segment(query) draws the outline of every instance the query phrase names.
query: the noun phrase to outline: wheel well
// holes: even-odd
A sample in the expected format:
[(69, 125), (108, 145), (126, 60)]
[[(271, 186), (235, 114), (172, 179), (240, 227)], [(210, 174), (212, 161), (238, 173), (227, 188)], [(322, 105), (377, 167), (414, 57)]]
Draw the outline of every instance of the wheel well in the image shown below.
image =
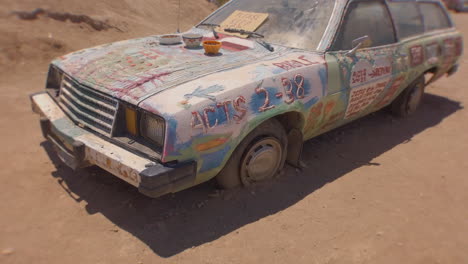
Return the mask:
[(301, 130), (304, 125), (304, 118), (302, 114), (298, 112), (289, 112), (276, 116), (276, 119), (280, 122), (287, 133), (293, 129), (297, 129)]
[(434, 81), (437, 75), (439, 69), (436, 67), (432, 67), (424, 72), (423, 75), (425, 79), (425, 85), (427, 85)]
[(296, 167), (300, 167), (300, 161), (302, 150), (303, 144), (303, 140), (302, 129), (304, 125), (304, 118), (302, 114), (298, 112), (288, 112), (275, 117), (281, 124), (285, 130), (287, 134), (288, 141), (286, 162), (291, 165)]
[(424, 74), (431, 73), (435, 74), (436, 72), (437, 74), (438, 68), (436, 67), (432, 67), (434, 68), (431, 68), (425, 71)]

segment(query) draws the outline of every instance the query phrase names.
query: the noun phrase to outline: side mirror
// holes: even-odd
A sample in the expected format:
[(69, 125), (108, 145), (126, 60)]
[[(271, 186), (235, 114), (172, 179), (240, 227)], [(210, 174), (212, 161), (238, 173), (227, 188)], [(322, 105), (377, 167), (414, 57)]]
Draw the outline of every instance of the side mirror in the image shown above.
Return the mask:
[(364, 48), (370, 47), (372, 45), (372, 41), (369, 36), (365, 35), (365, 36), (355, 39), (352, 42), (352, 46), (353, 48), (349, 51), (348, 51), (346, 55), (350, 56), (355, 54), (357, 50)]

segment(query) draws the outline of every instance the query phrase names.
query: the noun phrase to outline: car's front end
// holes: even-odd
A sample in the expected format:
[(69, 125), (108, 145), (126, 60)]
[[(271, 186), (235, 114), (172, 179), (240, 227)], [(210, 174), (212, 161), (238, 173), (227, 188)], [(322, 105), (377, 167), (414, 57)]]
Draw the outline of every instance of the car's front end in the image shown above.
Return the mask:
[(190, 186), (194, 181), (196, 173), (196, 162), (161, 164), (161, 155), (165, 138), (166, 123), (162, 117), (139, 108), (81, 84), (52, 64), (50, 68), (45, 91), (31, 95), (32, 110), (40, 115), (40, 123), (43, 135), (52, 144), (61, 160), (73, 169), (96, 165), (108, 171), (138, 188), (143, 193), (149, 196), (155, 197)]
[[(75, 52), (56, 59), (50, 66), (45, 91), (31, 95), (32, 109), (41, 116), (41, 127), (44, 137), (53, 145), (61, 159), (73, 169), (96, 165), (139, 188), (140, 192), (153, 197), (182, 190), (215, 177), (221, 170), (234, 150), (247, 134), (263, 121), (290, 111), (305, 112), (325, 94), (327, 69), (323, 52), (317, 52), (325, 46), (322, 36), (330, 37), (328, 23), (335, 5), (334, 1), (320, 0), (327, 8), (307, 10), (309, 15), (298, 21), (288, 18), (287, 23), (297, 23), (292, 26), (275, 27), (280, 19), (284, 19), (283, 14), (302, 14), (302, 7), (308, 4), (297, 0), (290, 4), (298, 8), (278, 6), (276, 12), (269, 12), (264, 4), (244, 0), (232, 2), (204, 22), (215, 23), (226, 19), (237, 10), (239, 4), (244, 9), (269, 15), (269, 20), (262, 25), (264, 40), (233, 35), (220, 31), (217, 36), (210, 27), (200, 25), (189, 32), (203, 35), (203, 40), (216, 40), (222, 43), (222, 52), (214, 56), (208, 56), (203, 49), (190, 49), (180, 43), (164, 46), (159, 35), (108, 44)], [(305, 26), (315, 21), (322, 21), (313, 27)], [(300, 40), (290, 36), (301, 36)], [(314, 51), (305, 51), (309, 47)]]
[[(44, 137), (51, 142), (63, 162), (73, 169), (97, 165), (133, 185), (146, 195), (155, 197), (185, 189), (203, 180), (195, 179), (202, 165), (196, 163), (200, 157), (193, 149), (192, 141), (197, 139), (196, 135), (190, 136), (192, 111), (187, 108), (198, 107), (193, 102), (203, 99), (199, 104), (212, 103), (212, 97), (208, 93), (223, 93), (230, 89), (222, 84), (226, 77), (218, 77), (209, 82), (209, 75), (216, 73), (228, 75), (220, 72), (245, 66), (259, 61), (263, 58), (277, 58), (288, 52), (287, 48), (278, 48), (277, 52), (271, 52), (252, 41), (223, 36), (223, 40), (229, 40), (237, 43), (225, 42), (224, 56), (212, 57), (204, 55), (202, 50), (192, 50), (174, 46), (157, 45), (158, 35), (147, 38), (114, 43), (80, 51), (60, 57), (50, 65), (45, 91), (31, 95), (32, 109), (41, 116), (41, 127)], [(239, 84), (231, 81), (232, 89), (236, 89)], [(196, 31), (208, 35), (210, 31)], [(248, 78), (244, 81), (249, 84), (253, 81)], [(183, 142), (175, 142), (182, 138)]]

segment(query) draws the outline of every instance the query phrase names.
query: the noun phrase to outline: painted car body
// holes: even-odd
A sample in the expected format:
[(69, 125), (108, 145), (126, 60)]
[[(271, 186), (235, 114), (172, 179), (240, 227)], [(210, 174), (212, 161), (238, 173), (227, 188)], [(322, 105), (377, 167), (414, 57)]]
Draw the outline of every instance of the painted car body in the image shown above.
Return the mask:
[[(118, 110), (126, 105), (163, 118), (165, 123), (164, 143), (155, 156), (148, 156), (128, 144), (115, 141), (112, 136), (100, 133), (73, 119), (63, 108), (58, 99), (47, 93), (36, 94), (31, 97), (35, 111), (43, 117), (43, 129), (50, 140), (60, 141), (53, 144), (63, 146), (59, 152), (64, 160), (70, 165), (73, 154), (82, 150), (81, 166), (85, 163), (98, 165), (137, 187), (144, 193), (152, 197), (181, 190), (211, 179), (219, 173), (243, 138), (265, 120), (294, 113), (297, 118), (292, 126), (300, 131), (304, 140), (309, 139), (389, 105), (412, 81), (427, 71), (434, 73), (433, 81), (447, 73), (454, 72), (462, 51), (462, 38), (454, 26), (399, 40), (393, 44), (359, 50), (351, 56), (347, 51), (330, 51), (330, 47), (344, 20), (344, 14), (350, 1), (337, 0), (331, 18), (317, 50), (311, 51), (275, 46), (275, 52), (270, 52), (254, 41), (220, 34), (223, 45), (222, 56), (206, 56), (202, 50), (185, 48), (181, 45), (167, 46), (159, 45), (157, 36), (108, 44), (63, 56), (54, 61), (51, 67), (58, 69), (74, 82), (116, 102)], [(204, 35), (206, 39), (213, 39), (212, 31), (193, 28), (190, 32)], [(156, 178), (156, 183), (146, 183)], [(438, 1), (426, 1), (438, 5)]]

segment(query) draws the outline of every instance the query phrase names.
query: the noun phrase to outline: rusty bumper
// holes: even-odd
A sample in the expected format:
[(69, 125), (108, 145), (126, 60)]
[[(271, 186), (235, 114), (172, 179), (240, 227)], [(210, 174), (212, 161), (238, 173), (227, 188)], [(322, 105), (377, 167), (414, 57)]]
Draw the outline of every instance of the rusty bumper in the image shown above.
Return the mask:
[(33, 111), (41, 116), (40, 122), (43, 135), (47, 140), (51, 142), (59, 157), (66, 165), (74, 169), (95, 165), (100, 167), (138, 188), (141, 193), (151, 197), (158, 197), (168, 193), (175, 192), (192, 186), (195, 180), (196, 174), (196, 162), (189, 162), (172, 166), (167, 166), (138, 155), (120, 147), (89, 131), (78, 126), (70, 120), (51, 97), (47, 92), (30, 95)]

